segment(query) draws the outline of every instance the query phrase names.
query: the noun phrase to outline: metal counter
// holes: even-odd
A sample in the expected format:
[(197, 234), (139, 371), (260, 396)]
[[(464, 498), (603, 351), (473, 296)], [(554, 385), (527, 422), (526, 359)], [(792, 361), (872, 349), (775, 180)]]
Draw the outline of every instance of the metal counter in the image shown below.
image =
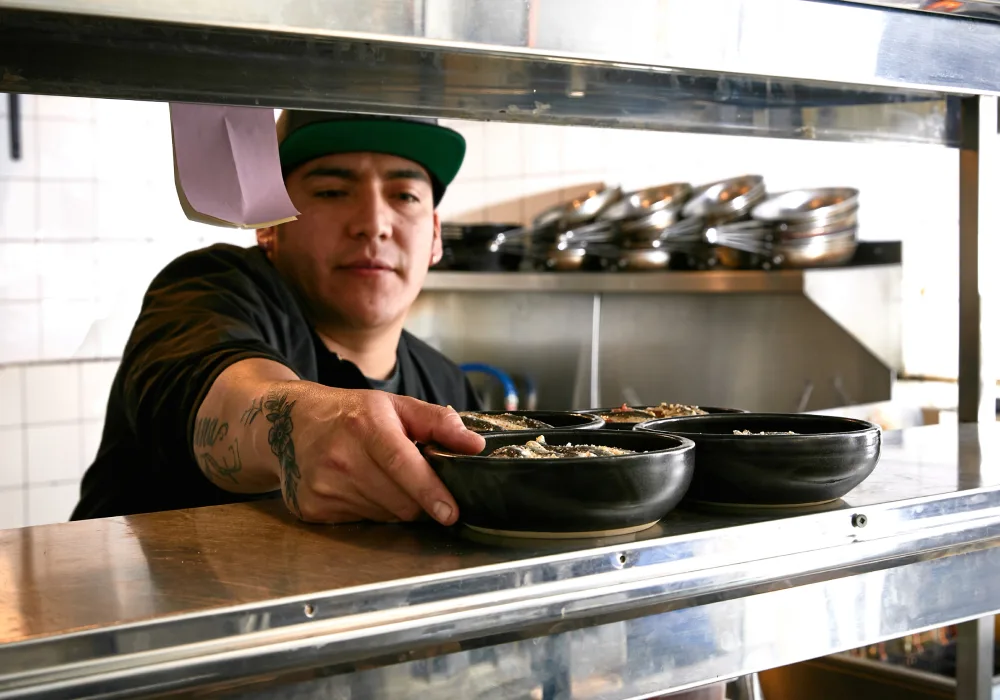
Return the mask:
[(118, 697), (198, 690), (252, 697), (526, 697), (631, 697), (689, 687), (835, 652), (1000, 610), (1000, 432), (994, 424), (915, 428), (886, 434), (881, 464), (867, 481), (824, 512), (768, 518), (675, 511), (652, 530), (617, 541), (560, 543), (555, 550), (540, 542), (476, 541), (437, 526), (312, 526), (295, 522), (276, 501), (0, 531), (0, 697)]
[[(794, 0), (652, 0), (627, 6), (602, 0), (327, 0), (0, 0), (0, 91), (345, 110), (462, 118), (855, 141), (896, 140), (958, 147), (960, 194), (959, 418), (970, 426), (920, 429), (888, 436), (883, 464), (838, 510), (767, 523), (676, 513), (642, 540), (556, 554), (471, 543), (434, 528), (378, 527), (311, 528), (291, 522), (272, 503), (36, 528), (0, 535), (0, 696), (121, 696), (196, 688), (272, 697), (628, 697), (678, 689), (1000, 610), (1000, 494), (994, 420), (995, 293), (986, 262), (993, 259), (991, 164), (997, 162), (1000, 23), (918, 12), (926, 3), (892, 0), (853, 3)], [(981, 700), (989, 695), (987, 625), (979, 619), (961, 625), (957, 696)], [(991, 1), (933, 5), (991, 19)]]

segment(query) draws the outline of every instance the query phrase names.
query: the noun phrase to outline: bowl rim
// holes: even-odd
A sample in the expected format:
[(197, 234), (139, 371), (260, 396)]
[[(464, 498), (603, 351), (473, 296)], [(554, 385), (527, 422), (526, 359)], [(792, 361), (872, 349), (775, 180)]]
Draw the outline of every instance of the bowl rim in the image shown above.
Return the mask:
[[(579, 411), (567, 411), (536, 409), (526, 409), (504, 410), (498, 409), (496, 410), (466, 411), (458, 412), (460, 416), (467, 415), (502, 415), (506, 414), (517, 415), (526, 415), (532, 418), (531, 414), (559, 414), (579, 417), (588, 421), (575, 426), (563, 426), (550, 428), (557, 430), (576, 430), (597, 424), (597, 419), (601, 422), (595, 429), (601, 429), (606, 423), (600, 415), (585, 414)], [(521, 430), (492, 431), (488, 433), (478, 433), (482, 434), (497, 434), (501, 432), (517, 433), (530, 432), (538, 429), (530, 428), (525, 428)]]
[[(873, 431), (880, 435), (882, 431), (879, 425), (860, 419), (819, 414), (749, 412), (745, 413), (714, 414), (660, 418), (637, 424), (632, 430), (639, 432), (655, 432), (686, 437), (694, 436), (709, 437), (718, 440), (732, 440), (742, 442), (758, 442), (766, 440), (797, 441), (804, 439), (831, 439), (849, 436), (860, 436)], [(765, 418), (786, 420), (790, 421), (819, 418), (840, 421), (847, 425), (855, 425), (855, 429), (836, 432), (765, 435), (738, 435), (723, 433), (699, 432), (686, 431), (682, 429), (665, 431), (658, 429), (658, 425), (669, 422), (694, 419), (719, 421), (729, 419), (747, 419), (754, 420)]]
[[(471, 455), (453, 452), (432, 444), (418, 445), (421, 453), (448, 460), (461, 459), (473, 460), (484, 465), (493, 464), (513, 464), (582, 465), (605, 466), (610, 461), (621, 463), (638, 460), (651, 455), (679, 454), (694, 450), (695, 444), (693, 440), (684, 436), (660, 431), (648, 431), (646, 435), (656, 435), (670, 438), (678, 443), (673, 446), (662, 449), (650, 450), (627, 455), (615, 455), (596, 457), (548, 458), (522, 459), (503, 457), (493, 457), (481, 454)], [(539, 431), (540, 435), (557, 434), (571, 436), (582, 436), (587, 440), (606, 431), (616, 439), (633, 431), (607, 430), (600, 429), (584, 431), (574, 428), (559, 428), (548, 431)], [(487, 440), (511, 436), (524, 439), (526, 431), (509, 431), (505, 432), (479, 433)], [(597, 441), (589, 441), (580, 444), (596, 444)]]
[[(709, 409), (722, 412), (720, 413), (709, 413), (703, 415), (745, 415), (750, 412), (744, 409), (716, 406), (711, 406), (700, 404), (679, 404), (681, 405), (690, 406), (704, 410)], [(582, 409), (574, 412), (590, 415), (597, 415), (603, 417), (605, 414), (620, 410), (622, 406), (613, 406), (615, 407)], [(637, 405), (635, 406), (626, 404), (629, 409), (642, 410), (658, 407), (660, 404)], [(702, 413), (695, 416), (676, 416), (670, 418), (678, 418), (697, 417)], [(652, 418), (649, 422), (653, 420), (666, 420), (669, 418)]]

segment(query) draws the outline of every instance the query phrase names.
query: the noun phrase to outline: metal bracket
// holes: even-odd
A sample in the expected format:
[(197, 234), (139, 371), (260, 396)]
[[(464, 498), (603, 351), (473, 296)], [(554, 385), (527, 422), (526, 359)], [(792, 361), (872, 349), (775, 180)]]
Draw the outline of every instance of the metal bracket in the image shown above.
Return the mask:
[(10, 155), (12, 161), (16, 161), (21, 159), (21, 120), (19, 95), (11, 92), (8, 96), (8, 111)]

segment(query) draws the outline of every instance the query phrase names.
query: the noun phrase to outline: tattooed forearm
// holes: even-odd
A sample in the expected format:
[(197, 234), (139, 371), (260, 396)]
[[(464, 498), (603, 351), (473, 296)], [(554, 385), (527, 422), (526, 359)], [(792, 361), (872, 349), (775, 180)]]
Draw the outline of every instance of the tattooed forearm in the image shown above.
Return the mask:
[(199, 454), (198, 458), (201, 464), (203, 472), (213, 481), (228, 480), (235, 484), (239, 483), (237, 475), (242, 469), (243, 465), (240, 457), (238, 439), (234, 439), (233, 443), (228, 446), (228, 456), (223, 457), (221, 463), (212, 455), (206, 452)]
[(292, 439), (293, 426), (291, 412), (296, 402), (287, 400), (287, 392), (270, 391), (264, 401), (263, 408), (267, 411), (266, 419), (271, 425), (268, 434), (268, 442), (273, 453), (277, 456), (281, 470), (281, 482), (284, 501), (293, 514), (302, 517), (297, 498), (297, 489), (301, 476), (295, 457), (294, 443)]
[(242, 414), (241, 422), (245, 427), (249, 427), (257, 416), (264, 412), (264, 396), (256, 399), (252, 400), (250, 407)]
[(220, 425), (219, 418), (213, 417), (205, 417), (197, 420), (194, 431), (193, 440), (194, 447), (211, 447), (217, 442), (225, 438), (228, 432), (228, 423), (223, 421)]

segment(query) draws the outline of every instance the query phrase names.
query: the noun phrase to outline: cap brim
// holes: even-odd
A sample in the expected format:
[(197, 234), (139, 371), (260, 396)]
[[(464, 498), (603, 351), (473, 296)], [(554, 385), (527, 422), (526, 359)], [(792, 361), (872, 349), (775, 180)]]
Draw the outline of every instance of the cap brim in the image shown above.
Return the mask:
[(464, 157), (466, 146), (464, 138), (456, 131), (440, 126), (414, 122), (387, 120), (359, 120), (316, 121), (293, 131), (279, 145), (280, 162), (286, 175), (308, 161), (327, 155), (354, 152), (370, 152), (390, 154), (411, 160), (422, 166), (444, 187), (450, 184), (458, 173)]

